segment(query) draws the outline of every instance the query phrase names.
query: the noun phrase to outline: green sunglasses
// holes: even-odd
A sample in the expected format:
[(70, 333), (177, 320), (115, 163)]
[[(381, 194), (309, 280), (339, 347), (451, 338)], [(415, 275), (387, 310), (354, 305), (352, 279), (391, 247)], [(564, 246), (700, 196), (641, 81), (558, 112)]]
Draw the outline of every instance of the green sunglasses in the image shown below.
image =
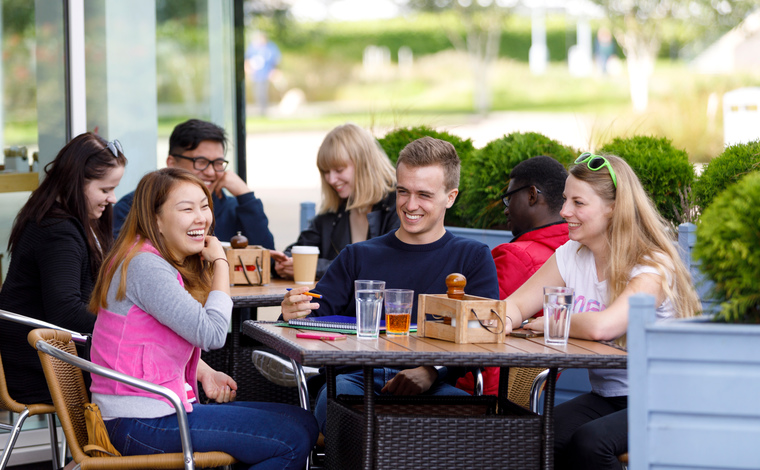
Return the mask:
[(597, 171), (605, 167), (608, 169), (610, 175), (616, 189), (617, 185), (616, 175), (609, 161), (605, 157), (585, 152), (576, 159), (574, 163), (577, 164), (581, 164), (586, 163), (589, 170), (593, 171)]

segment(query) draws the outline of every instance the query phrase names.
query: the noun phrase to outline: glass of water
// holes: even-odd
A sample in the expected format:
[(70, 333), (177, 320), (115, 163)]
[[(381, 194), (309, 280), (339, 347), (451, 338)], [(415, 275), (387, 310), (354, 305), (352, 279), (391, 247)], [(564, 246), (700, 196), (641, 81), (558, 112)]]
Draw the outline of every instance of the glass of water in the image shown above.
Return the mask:
[(357, 339), (377, 339), (379, 336), (379, 326), (383, 303), (385, 285), (385, 281), (369, 280), (355, 280), (355, 287), (356, 314), (357, 324)]
[(545, 323), (544, 340), (546, 345), (566, 345), (568, 340), (570, 325), (570, 318), (573, 312), (574, 302), (574, 289), (569, 287), (544, 287), (544, 295), (543, 310)]

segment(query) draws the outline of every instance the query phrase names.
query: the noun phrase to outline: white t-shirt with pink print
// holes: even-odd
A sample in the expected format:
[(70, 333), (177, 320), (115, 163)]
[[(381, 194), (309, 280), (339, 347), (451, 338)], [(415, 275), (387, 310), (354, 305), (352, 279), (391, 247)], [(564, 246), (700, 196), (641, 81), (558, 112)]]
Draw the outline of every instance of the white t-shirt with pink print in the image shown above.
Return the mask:
[[(597, 311), (602, 311), (607, 308), (608, 298), (607, 281), (599, 281), (594, 258), (592, 252), (576, 241), (570, 240), (556, 250), (556, 259), (560, 274), (567, 287), (573, 287), (575, 292), (575, 305), (574, 312)], [(593, 392), (605, 397), (626, 396), (628, 391), (627, 369), (589, 369), (588, 373)], [(675, 311), (670, 300), (666, 299), (657, 309), (657, 320), (675, 316)], [(655, 268), (647, 266), (637, 265), (631, 272), (631, 279), (643, 273), (650, 273), (659, 274)]]

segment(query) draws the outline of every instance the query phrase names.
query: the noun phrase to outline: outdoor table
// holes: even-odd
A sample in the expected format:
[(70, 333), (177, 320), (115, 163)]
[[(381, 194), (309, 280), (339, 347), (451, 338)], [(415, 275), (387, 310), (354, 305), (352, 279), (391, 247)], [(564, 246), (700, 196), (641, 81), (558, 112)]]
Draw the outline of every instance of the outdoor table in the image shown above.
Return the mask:
[[(372, 377), (372, 368), (380, 367), (438, 365), (473, 367), (526, 367), (550, 369), (544, 396), (544, 413), (542, 417), (543, 446), (542, 469), (553, 469), (553, 409), (556, 378), (559, 368), (626, 368), (627, 352), (608, 344), (571, 338), (566, 347), (545, 346), (542, 337), (527, 339), (508, 336), (503, 344), (462, 344), (427, 338), (419, 338), (414, 333), (407, 336), (390, 337), (383, 334), (376, 340), (360, 340), (351, 335), (344, 341), (325, 341), (297, 338), (298, 329), (279, 327), (271, 322), (247, 321), (243, 323), (243, 333), (286, 356), (303, 366), (326, 367), (328, 399), (335, 399), (335, 366), (362, 366), (366, 377)], [(367, 432), (372, 432), (373, 426), (375, 398), (372, 387), (365, 387), (364, 404)], [(372, 469), (372, 435), (364, 439), (364, 469)], [(500, 395), (506, 395), (506, 390), (500, 390)]]
[(259, 385), (267, 381), (258, 374), (251, 360), (251, 353), (256, 347), (244, 343), (241, 338), (241, 325), (243, 318), (243, 308), (251, 308), (251, 319), (257, 319), (257, 307), (280, 306), (288, 288), (300, 287), (293, 280), (273, 279), (268, 284), (259, 286), (251, 286), (237, 285), (230, 288), (233, 307), (231, 322), (231, 332), (225, 345), (222, 349), (202, 353), (202, 357), (212, 368), (225, 372), (238, 382), (240, 388), (238, 398), (242, 400), (263, 401), (279, 394), (283, 400), (288, 400), (289, 396), (286, 390), (274, 386), (263, 388)]

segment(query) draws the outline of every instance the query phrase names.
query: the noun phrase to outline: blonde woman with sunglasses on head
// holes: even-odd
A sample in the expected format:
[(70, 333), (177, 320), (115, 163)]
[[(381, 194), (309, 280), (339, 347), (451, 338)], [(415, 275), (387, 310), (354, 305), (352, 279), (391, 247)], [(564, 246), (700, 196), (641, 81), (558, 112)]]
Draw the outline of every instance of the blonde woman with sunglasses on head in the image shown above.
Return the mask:
[[(571, 319), (570, 336), (580, 339), (614, 341), (624, 347), (628, 318), (628, 300), (634, 293), (645, 293), (656, 297), (658, 319), (693, 316), (699, 309), (699, 303), (688, 272), (676, 251), (667, 222), (659, 215), (630, 166), (618, 156), (599, 156), (584, 152), (570, 169), (564, 191), (565, 201), (560, 215), (568, 222), (569, 239), (526, 283), (507, 299), (507, 314), (513, 328), (542, 308), (543, 286), (566, 286), (575, 288), (575, 313)], [(627, 370), (588, 370), (592, 391), (560, 405), (555, 410), (555, 469), (619, 469), (617, 456), (628, 451), (627, 416)], [(544, 317), (530, 321), (526, 328), (543, 333)]]

